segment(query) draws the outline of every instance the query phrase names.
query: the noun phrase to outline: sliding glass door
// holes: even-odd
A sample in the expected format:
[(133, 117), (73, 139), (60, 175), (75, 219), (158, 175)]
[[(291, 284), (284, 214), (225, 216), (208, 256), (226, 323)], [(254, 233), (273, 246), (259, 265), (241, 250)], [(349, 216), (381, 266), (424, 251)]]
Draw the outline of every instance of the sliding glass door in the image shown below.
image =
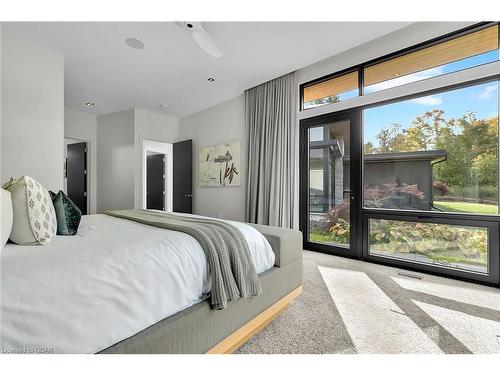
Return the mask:
[(359, 128), (358, 117), (352, 112), (346, 112), (315, 119), (303, 123), (301, 131), (301, 160), (303, 173), (301, 180), (302, 202), (301, 206), (304, 241), (309, 248), (336, 254), (355, 256), (358, 249), (356, 241), (357, 219), (356, 214), (359, 195), (357, 189), (356, 172), (358, 168), (357, 146), (354, 140)]

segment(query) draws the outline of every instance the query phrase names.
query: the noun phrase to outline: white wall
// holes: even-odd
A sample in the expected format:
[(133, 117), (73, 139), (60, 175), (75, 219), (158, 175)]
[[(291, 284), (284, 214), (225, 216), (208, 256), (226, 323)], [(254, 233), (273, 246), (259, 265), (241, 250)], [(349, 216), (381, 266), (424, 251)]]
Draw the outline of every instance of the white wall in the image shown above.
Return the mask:
[(88, 204), (89, 210), (89, 214), (93, 214), (97, 212), (97, 117), (93, 115), (68, 108), (65, 108), (64, 119), (64, 137), (76, 140), (87, 142), (87, 153), (88, 157), (87, 174), (89, 189), (89, 199)]
[[(246, 145), (244, 96), (240, 95), (239, 97), (197, 113), (183, 118), (179, 120), (179, 140), (193, 139), (193, 210), (196, 214), (244, 221), (246, 169), (247, 158)], [(198, 159), (199, 151), (201, 147), (223, 143), (240, 140), (242, 144), (241, 186), (221, 187), (200, 187), (198, 174), (199, 164)]]
[(134, 109), (100, 116), (97, 119), (97, 212), (101, 212), (106, 209), (126, 209), (134, 207), (135, 162)]
[(29, 175), (38, 180), (48, 189), (56, 191), (63, 188), (63, 149), (64, 127), (64, 62), (62, 56), (50, 52), (19, 39), (9, 31), (8, 25), (4, 23), (2, 33), (2, 72), (1, 158), (2, 170), (1, 181), (5, 182), (12, 176)]
[(144, 208), (143, 203), (144, 189), (143, 178), (145, 175), (145, 163), (143, 149), (144, 140), (168, 143), (172, 143), (178, 139), (178, 122), (177, 118), (165, 114), (155, 113), (138, 108), (134, 108), (134, 114), (135, 138), (135, 156), (136, 160), (135, 179), (134, 204), (134, 208)]
[(164, 114), (155, 113), (135, 108), (129, 110), (97, 117), (97, 213), (107, 209), (143, 208), (143, 179), (145, 172), (145, 160), (143, 152), (143, 145), (145, 141), (154, 141), (166, 143), (173, 143), (178, 138), (178, 119)]

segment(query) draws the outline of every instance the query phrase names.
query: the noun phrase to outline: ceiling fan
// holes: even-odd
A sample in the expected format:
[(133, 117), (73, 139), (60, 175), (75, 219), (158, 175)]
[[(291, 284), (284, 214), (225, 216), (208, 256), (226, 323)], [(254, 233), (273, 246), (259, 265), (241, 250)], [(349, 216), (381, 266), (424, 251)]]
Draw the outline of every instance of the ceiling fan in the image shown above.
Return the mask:
[(191, 32), (192, 35), (197, 44), (206, 52), (212, 56), (216, 58), (220, 57), (223, 55), (210, 35), (203, 26), (201, 22), (183, 22), (179, 24), (184, 28)]

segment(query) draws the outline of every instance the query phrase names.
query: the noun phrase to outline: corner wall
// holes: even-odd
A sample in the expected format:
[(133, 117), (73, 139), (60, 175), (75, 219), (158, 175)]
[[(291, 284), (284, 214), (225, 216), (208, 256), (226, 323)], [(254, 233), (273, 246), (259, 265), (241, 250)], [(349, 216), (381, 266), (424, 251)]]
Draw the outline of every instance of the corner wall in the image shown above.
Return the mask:
[(135, 147), (134, 140), (134, 109), (100, 116), (97, 119), (97, 156), (98, 160), (97, 171), (97, 212), (99, 213), (107, 209), (128, 209), (134, 207), (134, 194), (135, 162), (134, 153)]
[(107, 209), (120, 209), (143, 208), (142, 194), (143, 188), (142, 180), (144, 172), (143, 148), (144, 140), (168, 143), (176, 142), (178, 135), (178, 120), (170, 116), (151, 112), (136, 108), (130, 110), (98, 116), (97, 119), (97, 213)]
[(10, 30), (5, 22), (2, 26), (2, 74), (1, 153), (1, 183), (5, 182), (12, 176), (28, 175), (38, 180), (48, 189), (56, 191), (63, 188), (63, 175), (64, 101), (64, 62), (63, 57), (19, 39)]
[[(247, 156), (246, 149), (245, 114), (245, 105), (244, 94), (236, 98), (179, 120), (179, 140), (193, 139), (193, 213), (201, 215), (244, 221), (245, 215), (245, 193)], [(241, 141), (242, 148), (241, 153), (241, 186), (221, 187), (200, 187), (199, 180), (199, 162), (198, 157), (200, 148), (237, 140)]]

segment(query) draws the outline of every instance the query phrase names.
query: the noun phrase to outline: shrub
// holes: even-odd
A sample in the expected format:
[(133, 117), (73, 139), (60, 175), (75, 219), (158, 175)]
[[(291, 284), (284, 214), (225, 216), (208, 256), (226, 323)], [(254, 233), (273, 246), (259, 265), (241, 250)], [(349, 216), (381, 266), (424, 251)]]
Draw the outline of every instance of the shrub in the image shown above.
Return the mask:
[(440, 196), (443, 196), (449, 192), (449, 190), (446, 184), (442, 181), (434, 181), (433, 184), (433, 188), (434, 192)]
[(341, 218), (339, 218), (336, 223), (330, 229), (330, 233), (331, 237), (335, 242), (344, 244), (349, 242), (350, 238), (350, 226), (349, 222)]
[(425, 255), (432, 253), (441, 253), (444, 251), (460, 251), (465, 257), (480, 258), (481, 253), (486, 254), (487, 250), (487, 236), (485, 231), (481, 230), (475, 230), (439, 224), (427, 223), (418, 223), (399, 221), (373, 220), (370, 227), (370, 243), (377, 246), (385, 252), (413, 253), (417, 253)]
[(343, 202), (337, 205), (330, 210), (326, 215), (326, 220), (330, 228), (334, 225), (336, 224), (339, 219), (342, 219), (346, 221), (349, 221), (350, 211), (350, 205), (347, 199), (346, 198)]
[(413, 185), (393, 183), (388, 183), (381, 186), (369, 187), (365, 185), (364, 192), (365, 205), (368, 207), (391, 208), (413, 208), (410, 202), (414, 199), (422, 200), (425, 196), (423, 192), (419, 190), (417, 185)]

